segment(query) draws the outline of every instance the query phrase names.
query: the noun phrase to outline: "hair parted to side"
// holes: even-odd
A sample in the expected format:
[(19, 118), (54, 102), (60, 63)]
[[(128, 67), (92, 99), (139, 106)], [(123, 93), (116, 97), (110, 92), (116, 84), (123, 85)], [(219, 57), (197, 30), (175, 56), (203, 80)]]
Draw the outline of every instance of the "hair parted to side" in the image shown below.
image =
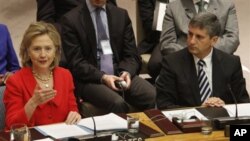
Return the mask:
[(210, 37), (217, 36), (219, 36), (221, 31), (221, 26), (219, 21), (216, 15), (213, 14), (209, 12), (203, 12), (199, 13), (192, 18), (189, 24), (189, 26), (193, 27), (197, 27), (201, 29), (206, 29)]
[(52, 41), (53, 42), (56, 49), (55, 57), (53, 62), (50, 66), (51, 70), (52, 69), (57, 66), (58, 66), (60, 59), (61, 43), (61, 39), (59, 34), (56, 29), (52, 24), (43, 22), (35, 22), (37, 23), (32, 23), (25, 32), (23, 36), (22, 43), (21, 41), (20, 53), (19, 55), (21, 59), (21, 63), (23, 67), (31, 67), (32, 65), (31, 59), (30, 58), (28, 54), (28, 50), (31, 44), (33, 39), (39, 36), (44, 35), (48, 35), (49, 37)]

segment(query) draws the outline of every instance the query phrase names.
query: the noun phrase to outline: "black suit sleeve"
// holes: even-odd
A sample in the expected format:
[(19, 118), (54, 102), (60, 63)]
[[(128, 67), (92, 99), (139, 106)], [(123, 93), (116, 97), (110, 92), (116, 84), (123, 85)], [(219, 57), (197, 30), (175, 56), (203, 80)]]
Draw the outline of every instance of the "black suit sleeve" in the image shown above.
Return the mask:
[(177, 89), (176, 91), (177, 85), (177, 77), (174, 70), (172, 68), (169, 63), (167, 59), (167, 57), (164, 57), (162, 62), (162, 66), (163, 66), (159, 75), (156, 81), (157, 100), (157, 107), (160, 109), (176, 108), (180, 107), (180, 106), (176, 104), (179, 99), (178, 96)]
[(52, 0), (37, 0), (37, 21), (45, 21), (50, 23), (54, 23), (55, 21), (56, 20), (52, 17), (55, 17), (55, 10), (54, 1)]
[(238, 103), (243, 103), (250, 102), (249, 100), (249, 96), (247, 91), (246, 88), (246, 82), (243, 76), (242, 69), (240, 61), (240, 58), (237, 56), (236, 55), (235, 64), (236, 64), (234, 70), (234, 71), (231, 77), (230, 82), (232, 89), (233, 93), (237, 96), (236, 97)]

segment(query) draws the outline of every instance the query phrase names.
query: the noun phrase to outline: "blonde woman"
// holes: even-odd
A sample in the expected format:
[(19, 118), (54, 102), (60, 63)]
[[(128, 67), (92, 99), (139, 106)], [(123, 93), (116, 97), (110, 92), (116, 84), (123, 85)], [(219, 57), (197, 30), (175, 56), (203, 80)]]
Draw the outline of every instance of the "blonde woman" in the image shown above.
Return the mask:
[(60, 122), (64, 122), (71, 124), (78, 122), (81, 118), (80, 114), (78, 112), (77, 106), (73, 91), (75, 91), (71, 74), (68, 70), (58, 67), (58, 61), (59, 63), (61, 41), (60, 37), (53, 25), (42, 22), (37, 22), (29, 26), (25, 33), (21, 44), (20, 53), (21, 62), (23, 67), (20, 71), (18, 71), (7, 80), (4, 98), (4, 102), (6, 109), (6, 116), (5, 120), (6, 124), (6, 129), (10, 128), (12, 124), (19, 123), (24, 123), (30, 126), (42, 125)]

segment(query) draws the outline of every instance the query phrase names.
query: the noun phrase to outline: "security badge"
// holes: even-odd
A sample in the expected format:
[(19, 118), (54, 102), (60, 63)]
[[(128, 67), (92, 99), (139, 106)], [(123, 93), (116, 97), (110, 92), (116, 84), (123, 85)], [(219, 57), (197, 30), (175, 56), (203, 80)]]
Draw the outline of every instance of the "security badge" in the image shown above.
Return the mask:
[(111, 47), (110, 42), (109, 40), (101, 40), (100, 42), (102, 50), (104, 55), (113, 54)]

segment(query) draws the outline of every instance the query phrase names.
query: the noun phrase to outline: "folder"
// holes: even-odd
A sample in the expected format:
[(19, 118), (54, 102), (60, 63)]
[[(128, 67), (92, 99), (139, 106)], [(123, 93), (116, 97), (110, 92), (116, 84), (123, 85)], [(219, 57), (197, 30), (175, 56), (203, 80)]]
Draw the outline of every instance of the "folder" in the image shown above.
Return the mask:
[(152, 110), (147, 110), (143, 112), (159, 127), (165, 134), (178, 134), (183, 132), (175, 125), (166, 117), (164, 116), (160, 110), (154, 109), (150, 109)]

